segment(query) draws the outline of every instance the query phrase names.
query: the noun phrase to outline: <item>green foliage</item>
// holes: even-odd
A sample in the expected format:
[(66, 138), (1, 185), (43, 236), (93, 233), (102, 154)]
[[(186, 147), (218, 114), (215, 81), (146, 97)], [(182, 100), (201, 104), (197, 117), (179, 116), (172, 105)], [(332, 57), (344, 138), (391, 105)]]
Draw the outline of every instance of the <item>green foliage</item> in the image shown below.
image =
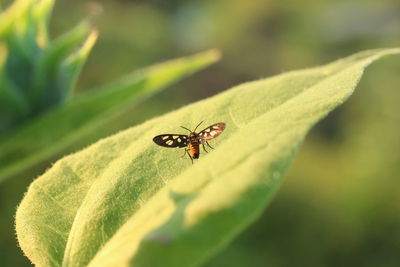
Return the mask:
[(79, 142), (85, 145), (96, 138), (92, 138), (82, 142), (84, 136), (94, 135), (98, 138), (103, 137), (97, 127), (116, 119), (122, 111), (137, 104), (153, 93), (182, 78), (218, 60), (220, 54), (214, 50), (188, 58), (172, 61), (142, 70), (129, 75), (109, 85), (79, 96), (72, 99), (72, 89), (79, 73), (97, 38), (97, 30), (92, 30), (88, 21), (84, 21), (73, 29), (51, 42), (48, 37), (48, 20), (54, 0), (18, 0), (0, 16), (0, 175), (0, 181), (15, 175), (44, 160), (60, 154), (68, 147)]
[(48, 37), (48, 21), (54, 2), (53, 0), (19, 0), (14, 2), (12, 6), (1, 14), (0, 21), (0, 118), (2, 122), (0, 126), (0, 135), (9, 132), (29, 119), (34, 117), (46, 110), (65, 102), (70, 94), (78, 74), (96, 39), (96, 32), (91, 30), (88, 22), (84, 22), (52, 42)]
[(53, 155), (58, 154), (70, 145), (78, 142), (85, 137), (92, 135), (98, 136), (97, 130), (99, 125), (105, 125), (118, 118), (122, 111), (139, 103), (151, 95), (178, 80), (215, 62), (219, 57), (219, 52), (212, 50), (190, 57), (173, 60), (135, 72), (115, 82), (86, 94), (82, 95), (77, 99), (47, 113), (14, 132), (14, 134), (0, 140), (0, 165), (5, 167), (0, 168), (0, 181), (19, 171), (35, 164)]
[[(31, 185), (17, 212), (16, 219), (17, 236), (21, 247), (34, 264), (42, 266), (85, 266), (125, 265), (144, 266), (193, 266), (202, 263), (235, 236), (259, 215), (273, 196), (307, 131), (330, 111), (345, 101), (352, 93), (367, 66), (384, 55), (400, 53), (400, 49), (382, 49), (362, 52), (324, 66), (289, 73), (241, 85), (217, 96), (190, 105), (103, 140), (78, 153), (63, 158)], [(209, 123), (223, 121), (227, 123), (227, 129), (214, 143), (217, 149), (208, 155), (202, 154), (201, 159), (193, 165), (186, 159), (178, 159), (182, 151), (157, 147), (150, 141), (153, 136), (162, 133), (178, 131), (177, 125), (184, 124), (190, 127), (204, 118)]]

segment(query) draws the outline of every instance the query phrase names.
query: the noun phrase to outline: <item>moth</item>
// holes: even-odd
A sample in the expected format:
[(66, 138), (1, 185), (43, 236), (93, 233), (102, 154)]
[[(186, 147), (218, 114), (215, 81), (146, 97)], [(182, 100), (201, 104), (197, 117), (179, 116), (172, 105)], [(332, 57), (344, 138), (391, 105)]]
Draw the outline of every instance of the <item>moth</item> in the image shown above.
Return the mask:
[(198, 133), (196, 133), (197, 128), (204, 122), (202, 120), (196, 127), (193, 131), (183, 126), (180, 127), (190, 132), (188, 135), (174, 134), (164, 134), (153, 137), (153, 142), (160, 146), (172, 148), (185, 148), (185, 151), (183, 157), (187, 154), (193, 163), (193, 159), (198, 159), (200, 155), (200, 145), (202, 145), (204, 151), (208, 153), (204, 145), (207, 144), (209, 148), (213, 149), (213, 147), (207, 142), (217, 137), (225, 130), (226, 124), (222, 122), (216, 123), (209, 126), (203, 130)]

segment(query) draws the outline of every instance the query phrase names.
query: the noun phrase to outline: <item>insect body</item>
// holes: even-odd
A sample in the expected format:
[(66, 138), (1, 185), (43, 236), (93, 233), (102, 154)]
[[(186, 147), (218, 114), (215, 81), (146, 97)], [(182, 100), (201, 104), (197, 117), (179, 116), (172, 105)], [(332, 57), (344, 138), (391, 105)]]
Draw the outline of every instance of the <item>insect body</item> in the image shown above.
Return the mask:
[(213, 149), (208, 141), (220, 135), (224, 131), (225, 127), (225, 123), (222, 122), (216, 123), (206, 128), (198, 133), (196, 133), (196, 129), (200, 126), (202, 122), (200, 122), (196, 127), (194, 131), (182, 126), (181, 127), (189, 131), (189, 135), (171, 134), (165, 134), (159, 135), (153, 138), (153, 141), (158, 145), (165, 147), (169, 147), (174, 148), (176, 147), (181, 148), (185, 148), (184, 157), (187, 153), (193, 164), (193, 159), (198, 159), (200, 155), (200, 145), (202, 145), (204, 150), (208, 152), (206, 149), (204, 144), (206, 144)]
[(191, 132), (188, 137), (189, 138), (188, 147), (188, 151), (190, 156), (195, 159), (198, 159), (200, 154), (199, 144), (200, 144), (198, 136), (195, 132)]

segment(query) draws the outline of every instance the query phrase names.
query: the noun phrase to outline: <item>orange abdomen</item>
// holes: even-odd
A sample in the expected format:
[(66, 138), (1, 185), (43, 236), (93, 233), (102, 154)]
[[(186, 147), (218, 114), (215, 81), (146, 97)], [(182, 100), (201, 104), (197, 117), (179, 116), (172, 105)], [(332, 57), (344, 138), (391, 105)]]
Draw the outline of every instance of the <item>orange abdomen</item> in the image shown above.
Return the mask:
[(189, 144), (189, 152), (194, 159), (200, 158), (199, 157), (200, 152), (199, 149), (199, 144), (191, 144), (193, 143)]

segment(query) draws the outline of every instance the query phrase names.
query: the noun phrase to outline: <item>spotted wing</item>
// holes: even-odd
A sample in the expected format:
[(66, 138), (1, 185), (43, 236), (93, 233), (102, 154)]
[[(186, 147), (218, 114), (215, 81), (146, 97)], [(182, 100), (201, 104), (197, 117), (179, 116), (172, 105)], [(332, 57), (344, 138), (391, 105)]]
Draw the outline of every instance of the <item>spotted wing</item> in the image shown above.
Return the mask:
[(159, 135), (153, 138), (153, 140), (157, 145), (165, 147), (169, 147), (173, 148), (178, 147), (180, 148), (185, 147), (188, 145), (188, 138), (186, 135), (170, 134), (162, 134), (164, 135)]
[(203, 141), (200, 143), (203, 143), (207, 141), (217, 137), (218, 136), (224, 131), (226, 124), (222, 122), (220, 122), (215, 124), (214, 124), (206, 128), (200, 132), (199, 133), (200, 140)]

